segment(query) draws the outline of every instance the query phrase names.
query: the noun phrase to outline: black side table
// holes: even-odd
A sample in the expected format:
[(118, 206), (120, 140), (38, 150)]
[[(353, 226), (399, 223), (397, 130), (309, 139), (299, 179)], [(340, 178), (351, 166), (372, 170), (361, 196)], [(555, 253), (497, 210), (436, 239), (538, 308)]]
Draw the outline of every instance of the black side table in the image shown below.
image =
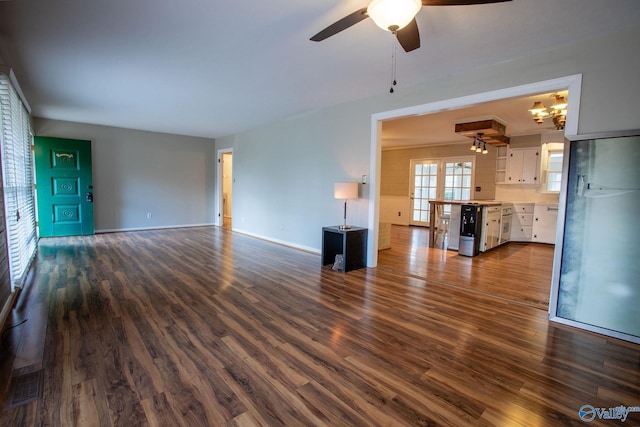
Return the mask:
[(336, 254), (343, 254), (343, 267), (342, 271), (345, 272), (365, 267), (366, 266), (367, 244), (367, 237), (368, 229), (359, 227), (353, 227), (349, 229), (342, 229), (338, 226), (322, 227), (322, 266), (334, 263)]

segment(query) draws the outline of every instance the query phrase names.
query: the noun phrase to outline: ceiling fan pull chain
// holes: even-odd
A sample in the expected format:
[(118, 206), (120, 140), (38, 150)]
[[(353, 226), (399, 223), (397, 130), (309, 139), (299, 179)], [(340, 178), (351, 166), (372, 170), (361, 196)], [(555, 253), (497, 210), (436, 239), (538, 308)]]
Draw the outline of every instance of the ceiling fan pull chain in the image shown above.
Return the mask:
[(392, 45), (392, 80), (392, 84), (390, 88), (390, 93), (394, 93), (394, 89), (393, 86), (397, 85), (396, 76), (396, 68), (397, 46), (397, 34), (395, 30), (392, 34), (393, 34)]

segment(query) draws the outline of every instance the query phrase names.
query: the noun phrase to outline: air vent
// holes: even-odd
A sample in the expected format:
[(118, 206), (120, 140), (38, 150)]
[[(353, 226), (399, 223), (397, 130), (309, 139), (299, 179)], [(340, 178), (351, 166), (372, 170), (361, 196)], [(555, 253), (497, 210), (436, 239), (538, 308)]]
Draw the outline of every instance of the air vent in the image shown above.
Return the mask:
[(5, 407), (9, 409), (24, 405), (40, 398), (42, 378), (42, 369), (33, 370), (37, 367), (33, 365), (31, 366), (15, 370), (13, 373)]

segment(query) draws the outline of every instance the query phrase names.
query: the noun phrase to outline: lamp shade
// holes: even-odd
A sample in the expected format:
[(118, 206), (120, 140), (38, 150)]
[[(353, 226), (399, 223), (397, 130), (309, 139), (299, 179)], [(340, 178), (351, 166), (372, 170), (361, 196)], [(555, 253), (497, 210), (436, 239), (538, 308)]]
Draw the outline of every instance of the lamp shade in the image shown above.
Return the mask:
[(555, 110), (558, 111), (562, 110), (566, 108), (568, 104), (564, 96), (556, 96), (555, 101), (551, 107)]
[(380, 28), (389, 31), (396, 31), (408, 25), (416, 15), (422, 6), (421, 0), (372, 0), (367, 9), (367, 13)]
[(358, 199), (358, 182), (345, 182), (343, 183), (334, 183), (334, 198), (339, 199)]
[(529, 111), (534, 115), (539, 115), (543, 113), (546, 114), (546, 107), (539, 101), (535, 101), (533, 105), (528, 111)]

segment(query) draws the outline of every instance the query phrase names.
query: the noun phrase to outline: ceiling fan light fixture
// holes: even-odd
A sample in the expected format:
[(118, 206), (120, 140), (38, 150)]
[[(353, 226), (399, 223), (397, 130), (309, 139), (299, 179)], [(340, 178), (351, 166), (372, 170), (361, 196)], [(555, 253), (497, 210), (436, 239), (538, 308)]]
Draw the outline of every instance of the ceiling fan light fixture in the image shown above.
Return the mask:
[(372, 0), (367, 9), (367, 13), (378, 26), (384, 30), (389, 31), (396, 31), (401, 29), (408, 25), (414, 18), (421, 8), (422, 4), (421, 0)]

